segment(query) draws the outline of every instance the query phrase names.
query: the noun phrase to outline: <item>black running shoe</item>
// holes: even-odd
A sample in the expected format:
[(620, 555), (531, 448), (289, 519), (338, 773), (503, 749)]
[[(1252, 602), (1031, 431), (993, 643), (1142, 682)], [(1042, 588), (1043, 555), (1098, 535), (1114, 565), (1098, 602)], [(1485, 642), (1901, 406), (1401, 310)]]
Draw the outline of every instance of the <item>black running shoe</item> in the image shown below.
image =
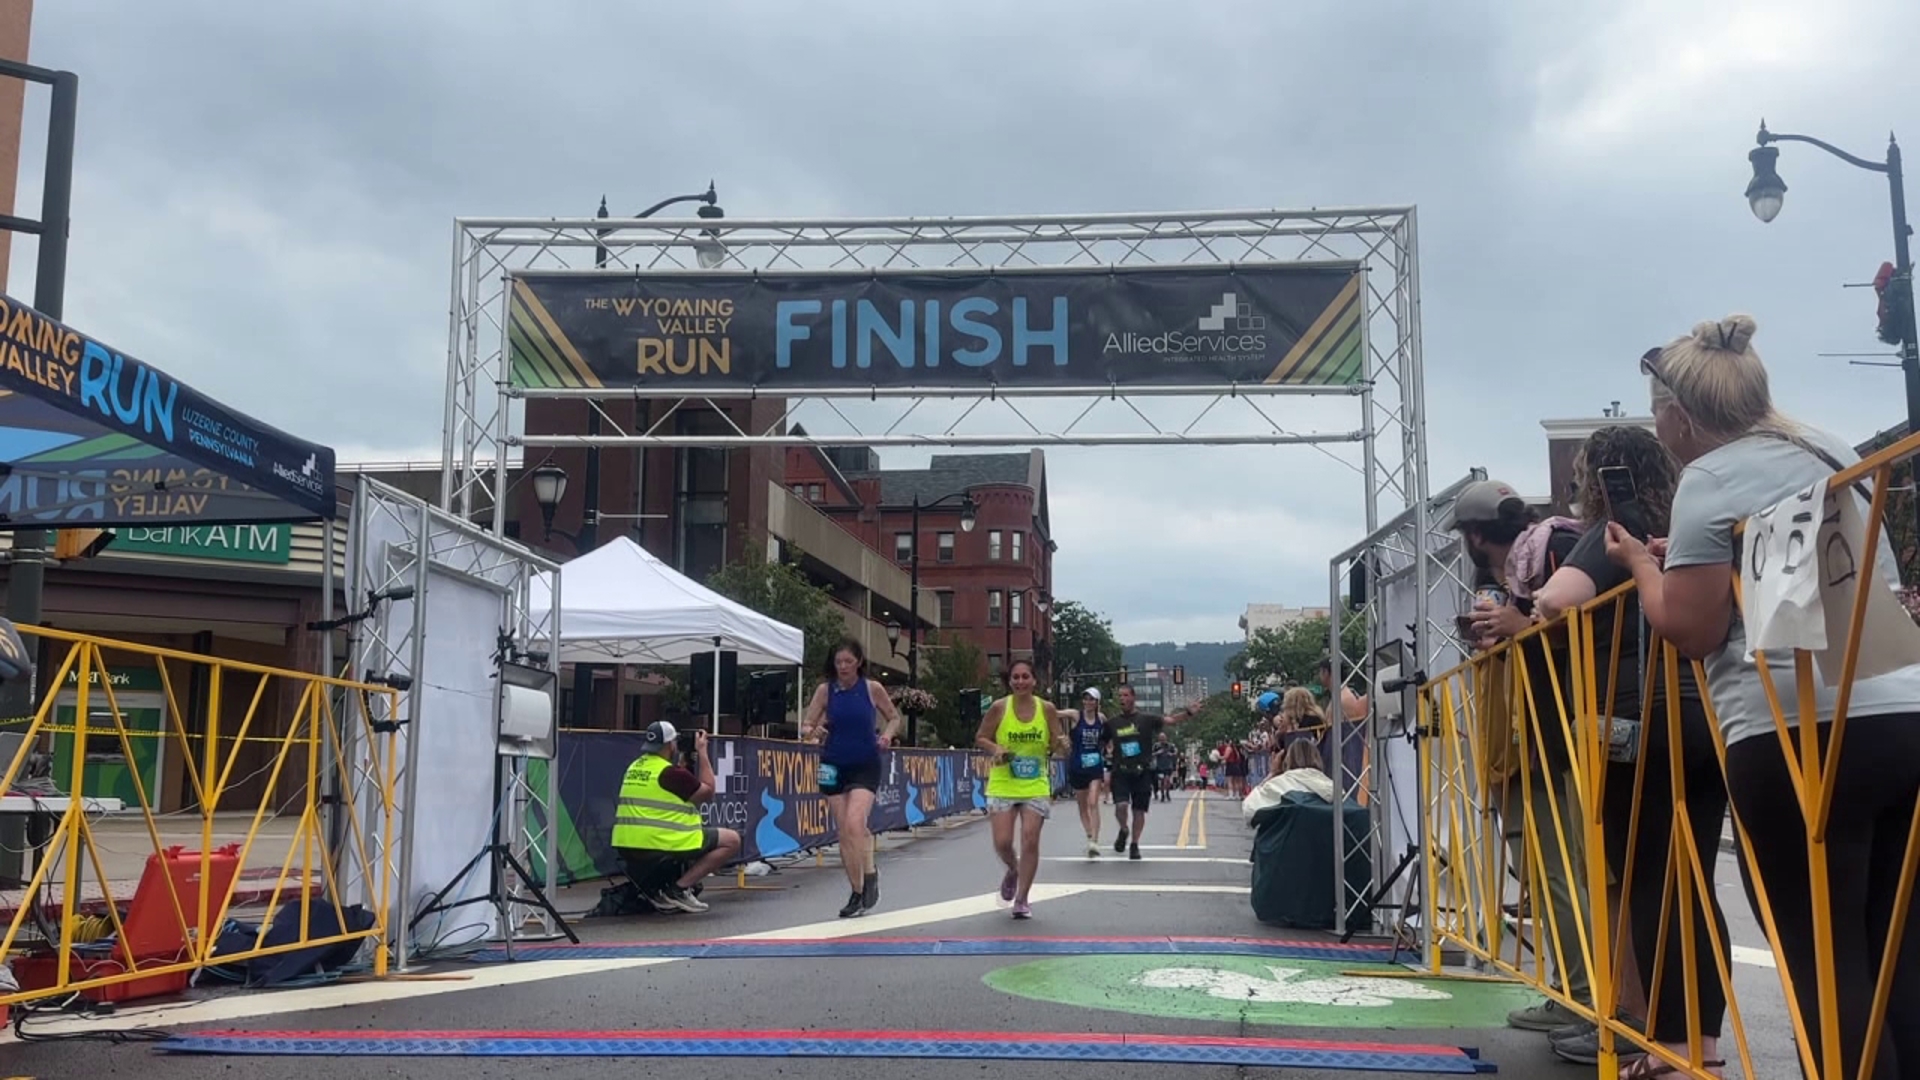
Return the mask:
[(871, 910), (876, 906), (880, 898), (879, 873), (875, 870), (869, 872), (864, 879), (861, 897), (861, 904), (862, 910)]
[(839, 912), (839, 917), (844, 918), (858, 917), (864, 913), (863, 905), (863, 896), (861, 892), (852, 892), (848, 902)]
[(1125, 826), (1120, 827), (1113, 849), (1117, 853), (1123, 853), (1127, 850), (1129, 834), (1129, 829)]
[(1130, 846), (1128, 855), (1129, 861), (1139, 861), (1143, 858), (1137, 843)]

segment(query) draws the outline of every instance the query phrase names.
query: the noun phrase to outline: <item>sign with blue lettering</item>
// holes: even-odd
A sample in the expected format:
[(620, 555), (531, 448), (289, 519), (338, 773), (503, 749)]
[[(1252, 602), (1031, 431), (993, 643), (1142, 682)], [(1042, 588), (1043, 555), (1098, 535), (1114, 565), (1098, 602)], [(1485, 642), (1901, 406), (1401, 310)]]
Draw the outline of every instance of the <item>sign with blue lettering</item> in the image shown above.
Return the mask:
[(222, 406), (144, 362), (117, 351), (9, 297), (0, 294), (0, 529), (27, 527), (244, 524), (329, 518), (335, 515), (333, 451), (294, 438)]
[(700, 392), (733, 387), (788, 391), (853, 386), (1079, 386), (1094, 389), (1131, 385), (1218, 387), (1254, 383), (1343, 386), (1365, 379), (1361, 269), (1351, 262), (1278, 265), (969, 271), (519, 273), (512, 281), (509, 340), (513, 383), (520, 387), (660, 387)]

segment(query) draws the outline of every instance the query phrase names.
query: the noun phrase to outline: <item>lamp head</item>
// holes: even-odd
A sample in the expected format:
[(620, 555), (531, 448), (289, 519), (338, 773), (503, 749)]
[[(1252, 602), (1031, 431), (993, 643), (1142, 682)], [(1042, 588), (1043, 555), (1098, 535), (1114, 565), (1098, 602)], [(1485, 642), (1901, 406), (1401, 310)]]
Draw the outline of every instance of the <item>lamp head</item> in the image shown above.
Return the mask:
[(1776, 164), (1779, 152), (1777, 147), (1763, 145), (1751, 150), (1748, 156), (1753, 168), (1753, 176), (1745, 192), (1754, 216), (1763, 223), (1769, 223), (1780, 213), (1787, 187), (1776, 171)]
[(960, 526), (963, 532), (971, 533), (975, 528), (977, 521), (977, 505), (970, 494), (962, 496)]
[(900, 624), (896, 621), (889, 621), (885, 627), (885, 633), (890, 645), (897, 645), (900, 638), (902, 629)]
[[(700, 238), (694, 242), (695, 257), (702, 269), (716, 269), (725, 263), (728, 251), (720, 238), (719, 229), (709, 228), (701, 231)], [(697, 217), (704, 220), (717, 220), (724, 217), (724, 211), (714, 201), (715, 193), (710, 183), (706, 201), (695, 210)]]

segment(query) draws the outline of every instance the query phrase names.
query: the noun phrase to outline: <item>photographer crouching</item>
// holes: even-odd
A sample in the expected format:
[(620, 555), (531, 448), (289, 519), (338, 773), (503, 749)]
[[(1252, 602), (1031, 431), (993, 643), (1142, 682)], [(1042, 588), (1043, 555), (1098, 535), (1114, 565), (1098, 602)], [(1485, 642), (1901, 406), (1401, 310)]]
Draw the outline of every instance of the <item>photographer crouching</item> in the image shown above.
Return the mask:
[(638, 893), (660, 911), (705, 912), (709, 907), (695, 895), (699, 883), (728, 864), (741, 849), (741, 839), (735, 830), (705, 826), (698, 806), (712, 800), (717, 788), (704, 730), (680, 734), (671, 723), (653, 722), (644, 733), (641, 756), (628, 767), (618, 798), (612, 844), (622, 858), (629, 877)]

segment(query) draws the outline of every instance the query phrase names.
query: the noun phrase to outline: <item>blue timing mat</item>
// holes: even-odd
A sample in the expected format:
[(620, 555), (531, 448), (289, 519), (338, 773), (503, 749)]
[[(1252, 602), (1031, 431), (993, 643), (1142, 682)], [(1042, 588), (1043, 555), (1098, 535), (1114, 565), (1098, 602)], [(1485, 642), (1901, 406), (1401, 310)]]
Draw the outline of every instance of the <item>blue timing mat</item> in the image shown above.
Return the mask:
[[(518, 961), (654, 958), (721, 959), (866, 957), (1017, 956), (1120, 954), (1230, 955), (1333, 962), (1384, 963), (1392, 961), (1392, 949), (1370, 945), (1232, 938), (1104, 937), (1022, 938), (987, 939), (871, 938), (784, 940), (713, 940), (641, 941), (591, 944), (515, 946), (512, 959)], [(466, 959), (483, 964), (508, 961), (506, 949), (492, 946), (469, 954)]]
[(1434, 1045), (1336, 1042), (1290, 1039), (1006, 1032), (679, 1032), (656, 1034), (637, 1032), (275, 1032), (213, 1031), (175, 1037), (156, 1045), (163, 1053), (300, 1056), (683, 1057), (842, 1057), (1147, 1063), (1330, 1069), (1464, 1075), (1497, 1071), (1472, 1049)]

